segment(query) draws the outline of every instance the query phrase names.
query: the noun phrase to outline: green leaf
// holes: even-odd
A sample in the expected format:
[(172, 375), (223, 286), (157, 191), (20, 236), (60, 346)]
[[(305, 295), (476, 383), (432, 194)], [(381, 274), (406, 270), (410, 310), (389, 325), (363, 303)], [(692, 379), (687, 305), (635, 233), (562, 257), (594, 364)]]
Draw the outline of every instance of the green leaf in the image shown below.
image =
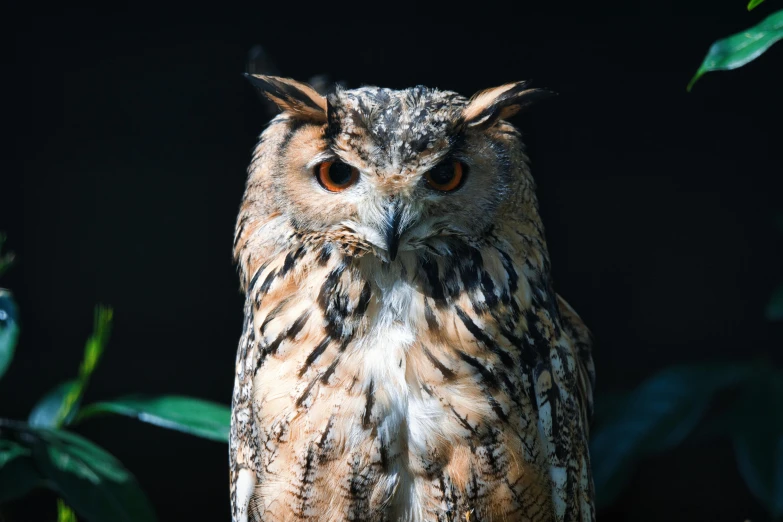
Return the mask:
[(88, 405), (82, 409), (77, 420), (86, 418), (105, 413), (114, 413), (136, 418), (142, 421), (205, 438), (222, 442), (227, 442), (230, 428), (230, 411), (229, 407), (212, 402), (183, 396), (162, 396), (158, 397), (130, 396)]
[[(65, 407), (65, 402), (66, 398), (79, 383), (75, 380), (71, 380), (62, 383), (57, 386), (40, 399), (31, 412), (28, 418), (28, 423), (32, 426), (42, 428), (56, 428), (61, 425), (68, 425), (74, 418), (79, 406), (80, 400), (70, 409), (68, 415), (64, 416), (61, 412)], [(60, 419), (64, 420), (60, 424)]]
[(628, 394), (622, 402), (615, 396), (606, 410), (599, 396), (596, 402), (596, 425), (591, 436), (591, 459), (598, 506), (608, 506), (625, 485), (637, 458), (658, 453), (678, 445), (689, 435), (705, 413), (716, 391), (737, 385), (751, 373), (751, 365), (719, 364), (705, 364), (672, 367), (653, 376), (632, 392)]
[(0, 379), (4, 375), (13, 358), (14, 353), (19, 334), (19, 330), (17, 309), (11, 294), (8, 290), (0, 289)]
[(766, 308), (766, 316), (769, 321), (776, 321), (783, 320), (783, 285), (779, 285), (773, 294)]
[(58, 515), (57, 522), (78, 522), (76, 515), (73, 511), (62, 499), (57, 499)]
[(95, 310), (93, 334), (88, 338), (85, 348), (83, 361), (79, 372), (81, 381), (88, 379), (96, 367), (100, 357), (108, 344), (113, 317), (113, 309), (98, 305)]
[(11, 440), (5, 439), (0, 439), (0, 468), (2, 468), (13, 460), (17, 458), (28, 456), (31, 454), (30, 450), (23, 446)]
[(743, 401), (741, 411), (743, 415), (739, 422), (735, 423), (734, 445), (739, 470), (750, 490), (764, 505), (775, 520), (783, 518), (783, 374), (769, 371), (761, 375), (756, 376)]
[(33, 431), (40, 438), (34, 449), (34, 458), (39, 468), (50, 484), (79, 515), (92, 522), (114, 521), (123, 522), (150, 522), (155, 520), (155, 515), (150, 503), (130, 472), (124, 468), (120, 462), (106, 451), (84, 438), (73, 433), (60, 430), (40, 430)]
[(39, 485), (42, 480), (33, 463), (31, 450), (25, 446), (12, 440), (1, 438), (0, 443), (0, 503), (22, 496)]
[[(50, 394), (56, 394), (58, 390), (64, 393), (62, 397), (61, 405), (57, 412), (57, 416), (45, 425), (53, 427), (59, 427), (69, 424), (76, 414), (92, 374), (96, 367), (98, 362), (108, 343), (113, 316), (113, 311), (109, 308), (98, 306), (95, 311), (93, 332), (86, 342), (83, 358), (76, 381), (69, 381), (61, 385), (62, 389), (56, 389)], [(54, 401), (56, 396), (51, 397)]]
[(764, 0), (750, 0), (747, 6), (747, 10), (750, 11), (762, 3), (763, 3)]
[(769, 16), (756, 26), (713, 43), (699, 68), (687, 87), (689, 92), (698, 79), (707, 72), (721, 70), (728, 70), (740, 67), (755, 59), (762, 54), (772, 45), (783, 37), (783, 9)]

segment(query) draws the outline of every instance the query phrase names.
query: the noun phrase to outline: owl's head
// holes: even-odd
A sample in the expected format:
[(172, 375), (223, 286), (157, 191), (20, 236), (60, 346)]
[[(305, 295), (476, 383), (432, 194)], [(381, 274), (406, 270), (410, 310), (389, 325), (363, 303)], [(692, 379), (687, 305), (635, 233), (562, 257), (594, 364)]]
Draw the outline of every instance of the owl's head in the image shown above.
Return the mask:
[(325, 97), (306, 84), (278, 77), (247, 75), (251, 82), (282, 110), (262, 135), (251, 168), (243, 211), (262, 220), (285, 221), (296, 235), (313, 240), (331, 241), (352, 251), (369, 252), (388, 262), (411, 251), (427, 250), (441, 254), (453, 240), (478, 241), (514, 205), (518, 213), (521, 199), (534, 201), (533, 186), (518, 132), (505, 119), (550, 92), (528, 88), (525, 82), (512, 83), (481, 92), (468, 99), (456, 93), (419, 86), (401, 91), (367, 86), (353, 90), (337, 90)]

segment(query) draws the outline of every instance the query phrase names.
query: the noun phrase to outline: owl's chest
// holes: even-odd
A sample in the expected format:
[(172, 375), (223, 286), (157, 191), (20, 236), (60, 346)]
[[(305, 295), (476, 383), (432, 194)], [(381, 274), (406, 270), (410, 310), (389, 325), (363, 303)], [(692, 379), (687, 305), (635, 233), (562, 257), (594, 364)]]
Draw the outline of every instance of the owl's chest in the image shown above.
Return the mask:
[(494, 500), (475, 500), (491, 493), (496, 477), (523, 473), (517, 463), (534, 459), (525, 448), (535, 448), (535, 425), (526, 420), (530, 408), (518, 373), (503, 362), (511, 358), (498, 347), (492, 349), (498, 326), (491, 322), (493, 314), (477, 312), (493, 297), (465, 292), (452, 294), (447, 300), (392, 270), (361, 271), (336, 263), (309, 278), (279, 280), (262, 273), (257, 280), (270, 282), (253, 318), (258, 341), (253, 382), (253, 410), (259, 450), (260, 496), (271, 501), (285, 490), (291, 512), (314, 513), (318, 506), (331, 506), (337, 520), (425, 520), (423, 513), (438, 513), (446, 502), (466, 511), (479, 504), (508, 506), (507, 490)]
[[(397, 481), (412, 467), (404, 462), (414, 461), (413, 468), (421, 468), (435, 440), (443, 439), (439, 421), (445, 410), (440, 401), (422, 391), (426, 386), (417, 368), (417, 358), (428, 335), (425, 318), (425, 298), (412, 284), (395, 272), (376, 274), (372, 281), (332, 269), (316, 284), (301, 281), (299, 287), (310, 288), (310, 299), (268, 299), (262, 304), (256, 322), (262, 342), (261, 353), (267, 353), (254, 378), (254, 394), (262, 441), (267, 449), (266, 456), (272, 469), (285, 468), (315, 440), (319, 443), (324, 462), (352, 459), (354, 455), (365, 455), (378, 464), (372, 473), (393, 475)], [(281, 297), (287, 288), (279, 287)]]
[(420, 375), (416, 357), (428, 336), (424, 321), (424, 298), (414, 287), (402, 280), (382, 280), (376, 283), (377, 298), (369, 308), (366, 327), (347, 350), (346, 355), (353, 368), (352, 389), (361, 390), (364, 398), (360, 416), (354, 417), (354, 423), (359, 424), (375, 438), (374, 445), (383, 460), (403, 460), (405, 465), (392, 466), (403, 481), (406, 474), (421, 469), (436, 440), (443, 438), (442, 427), (439, 421), (444, 412), (442, 404), (434, 397), (422, 391), (426, 386)]

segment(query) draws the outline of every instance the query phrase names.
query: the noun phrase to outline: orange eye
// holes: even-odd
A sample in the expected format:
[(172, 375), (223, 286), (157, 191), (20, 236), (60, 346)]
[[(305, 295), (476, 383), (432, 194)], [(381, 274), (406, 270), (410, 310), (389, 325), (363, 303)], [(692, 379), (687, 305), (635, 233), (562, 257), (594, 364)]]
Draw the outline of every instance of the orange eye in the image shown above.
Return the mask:
[(425, 173), (425, 178), (430, 187), (441, 192), (450, 192), (455, 190), (461, 186), (465, 168), (461, 162), (456, 161), (444, 162), (436, 166), (432, 169)]
[(315, 167), (315, 174), (320, 184), (329, 191), (336, 192), (341, 192), (358, 181), (359, 174), (358, 169), (341, 162), (326, 161)]

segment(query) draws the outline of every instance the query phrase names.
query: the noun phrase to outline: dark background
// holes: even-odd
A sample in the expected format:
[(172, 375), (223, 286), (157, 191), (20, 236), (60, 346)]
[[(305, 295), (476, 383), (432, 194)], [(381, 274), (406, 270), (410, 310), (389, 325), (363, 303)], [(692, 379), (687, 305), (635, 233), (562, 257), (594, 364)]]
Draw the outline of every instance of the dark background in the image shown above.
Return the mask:
[[(42, 392), (75, 375), (96, 302), (113, 305), (116, 317), (113, 338), (87, 393), (86, 402), (135, 392), (187, 394), (229, 403), (243, 302), (231, 256), (232, 232), (252, 147), (269, 117), (242, 75), (250, 47), (263, 44), (283, 75), (303, 80), (323, 72), (354, 87), (364, 83), (399, 88), (420, 84), (470, 93), (509, 81), (529, 78), (561, 95), (514, 119), (526, 136), (548, 236), (556, 289), (572, 303), (595, 333), (598, 393), (630, 388), (659, 369), (677, 362), (763, 357), (782, 363), (783, 327), (765, 321), (762, 311), (772, 289), (783, 277), (783, 237), (775, 229), (773, 215), (783, 208), (782, 43), (743, 69), (704, 76), (689, 95), (684, 88), (713, 40), (746, 28), (781, 6), (770, 0), (749, 15), (742, 0), (699, 0), (688, 2), (660, 1), (515, 7), (442, 5), (452, 21), (418, 10), (365, 5), (361, 12), (335, 5), (275, 5), (280, 15), (259, 1), (236, 5), (112, 5), (72, 8), (36, 3), (9, 5), (3, 20), (14, 41), (4, 52), (4, 119), (8, 147), (0, 173), (0, 223), (19, 262), (1, 281), (15, 292), (24, 324), (18, 354), (0, 388), (0, 415), (24, 419)], [(228, 520), (227, 447), (119, 417), (92, 420), (77, 429), (108, 449), (132, 470), (151, 498), (162, 521)], [(599, 520), (692, 520), (736, 522), (767, 517), (740, 479), (728, 440), (678, 449), (642, 463), (613, 509), (599, 513)], [(3, 509), (9, 522), (55, 519), (54, 495), (42, 491)]]

